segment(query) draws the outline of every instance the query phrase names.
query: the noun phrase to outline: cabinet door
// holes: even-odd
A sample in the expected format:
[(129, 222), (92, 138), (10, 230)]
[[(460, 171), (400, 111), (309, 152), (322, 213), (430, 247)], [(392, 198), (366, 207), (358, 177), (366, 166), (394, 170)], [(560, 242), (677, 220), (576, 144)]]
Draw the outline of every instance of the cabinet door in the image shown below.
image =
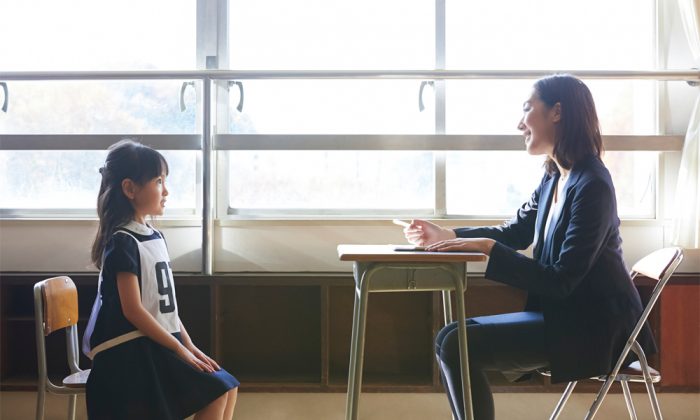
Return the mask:
[(660, 339), (662, 386), (667, 387), (700, 387), (700, 285), (668, 285), (661, 295), (661, 335)]

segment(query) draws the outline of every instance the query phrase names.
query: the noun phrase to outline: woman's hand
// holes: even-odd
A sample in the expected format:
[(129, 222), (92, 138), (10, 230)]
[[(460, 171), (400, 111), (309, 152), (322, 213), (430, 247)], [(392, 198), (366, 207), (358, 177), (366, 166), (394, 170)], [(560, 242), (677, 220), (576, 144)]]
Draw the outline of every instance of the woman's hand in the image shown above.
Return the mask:
[(179, 345), (176, 351), (177, 356), (198, 370), (204, 372), (212, 373), (215, 369), (207, 363), (203, 361), (198, 357), (190, 350), (183, 345)]
[(187, 348), (198, 360), (204, 363), (214, 371), (217, 371), (221, 369), (217, 362), (213, 359), (208, 356), (203, 352), (191, 343)]
[(433, 223), (423, 220), (412, 220), (410, 225), (403, 230), (407, 241), (412, 244), (421, 246), (425, 246), (442, 241), (456, 238), (456, 235), (453, 230), (443, 228)]
[(453, 251), (476, 252), (480, 252), (489, 256), (495, 242), (494, 240), (486, 238), (455, 238), (453, 239), (445, 240), (437, 242), (427, 247), (426, 246), (426, 251)]

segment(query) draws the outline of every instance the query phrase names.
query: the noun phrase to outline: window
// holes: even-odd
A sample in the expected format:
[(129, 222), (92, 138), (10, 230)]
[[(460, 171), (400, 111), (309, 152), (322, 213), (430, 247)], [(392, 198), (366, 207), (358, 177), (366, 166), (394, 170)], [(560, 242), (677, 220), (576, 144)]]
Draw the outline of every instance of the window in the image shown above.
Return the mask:
[[(601, 0), (575, 4), (546, 0), (535, 4), (513, 0), (494, 2), (445, 1), (445, 21), (436, 21), (435, 2), (410, 3), (340, 1), (305, 3), (270, 1), (231, 1), (230, 14), (231, 69), (327, 70), (416, 70), (436, 67), (443, 61), (448, 69), (517, 70), (540, 69), (650, 69), (654, 61), (654, 1), (624, 0), (612, 3)], [(421, 214), (427, 204), (434, 216), (509, 217), (531, 194), (542, 175), (542, 158), (529, 156), (522, 150), (502, 152), (464, 151), (442, 153), (354, 152), (286, 152), (233, 150), (228, 157), (228, 214), (282, 215), (375, 214), (410, 212)], [(238, 95), (232, 93), (228, 133), (277, 135), (278, 144), (284, 144), (286, 134), (303, 135), (333, 134), (342, 135), (389, 134), (519, 135), (517, 124), (522, 114), (521, 103), (529, 96), (533, 80), (446, 80), (443, 87), (426, 85), (421, 98), (425, 111), (418, 111), (418, 80), (244, 81), (246, 102), (243, 114), (235, 111)], [(656, 81), (585, 80), (594, 95), (604, 135), (648, 135), (656, 133)], [(624, 217), (655, 217), (656, 153), (608, 152), (605, 158), (618, 186), (619, 212)], [(343, 148), (343, 137), (328, 136), (328, 149)], [(398, 193), (392, 191), (396, 179), (406, 180)], [(444, 48), (435, 41), (444, 28)], [(517, 167), (523, 176), (514, 177), (509, 169)]]
[[(194, 69), (196, 53), (196, 2), (187, 0), (157, 0), (145, 2), (133, 0), (104, 2), (52, 0), (32, 1), (8, 0), (1, 8), (3, 23), (0, 27), (0, 39), (11, 40), (0, 45), (0, 69), (14, 71), (141, 70), (153, 69), (172, 70)], [(7, 113), (0, 113), (0, 134), (65, 135), (111, 134), (132, 137), (153, 134), (197, 134), (195, 89), (186, 89), (183, 99), (186, 109), (181, 112), (179, 96), (183, 80), (113, 81), (95, 81), (21, 81), (8, 83), (10, 101)], [(2, 209), (27, 209), (50, 212), (71, 209), (94, 209), (99, 183), (98, 167), (104, 162), (105, 152), (91, 151), (5, 151), (0, 152), (0, 192)], [(177, 192), (168, 206), (191, 214), (199, 206), (196, 200), (196, 152), (165, 152), (171, 166), (171, 184)], [(49, 147), (59, 149), (61, 145), (58, 139)]]
[[(235, 70), (318, 71), (319, 78), (241, 78), (243, 98), (233, 83), (213, 82), (212, 123), (220, 166), (216, 178), (221, 206), (218, 217), (363, 216), (402, 214), (428, 216), (507, 217), (530, 196), (542, 173), (541, 158), (529, 156), (514, 142), (503, 148), (470, 150), (467, 146), (437, 153), (444, 134), (469, 138), (485, 135), (510, 142), (516, 136), (522, 101), (529, 95), (533, 80), (471, 79), (441, 81), (378, 77), (354, 78), (351, 73), (357, 70), (398, 71), (447, 70), (646, 69), (653, 67), (655, 19), (653, 0), (591, 1), (577, 4), (547, 0), (532, 3), (510, 0), (496, 2), (329, 0), (228, 0), (227, 14), (210, 23), (202, 10), (219, 6), (216, 0), (90, 2), (86, 1), (12, 1), (3, 4), (0, 38), (17, 40), (0, 46), (0, 68), (13, 71), (130, 70), (188, 70), (214, 54), (222, 68)], [(105, 153), (60, 150), (66, 135), (132, 137), (172, 136), (171, 187), (182, 188), (169, 204), (189, 214), (200, 208), (198, 188), (200, 153), (180, 150), (185, 136), (199, 135), (207, 123), (202, 112), (202, 81), (179, 80), (73, 81), (44, 80), (11, 82), (9, 112), (0, 114), (0, 135), (39, 135), (50, 143), (45, 151), (0, 151), (2, 209), (92, 209), (97, 187), (96, 169)], [(616, 80), (585, 80), (594, 94), (604, 135), (653, 135), (657, 133), (657, 82)], [(620, 214), (624, 217), (655, 217), (657, 154), (641, 151), (610, 151), (605, 158), (617, 185)], [(363, 138), (365, 147), (345, 147), (351, 136)], [(402, 146), (401, 141), (418, 145), (410, 136), (423, 138), (428, 146)], [(521, 168), (522, 177), (511, 177), (503, 168)], [(260, 138), (260, 147), (238, 147), (239, 141), (253, 142)], [(17, 167), (30, 168), (39, 176), (25, 176)], [(161, 139), (157, 148), (168, 151), (170, 144)], [(227, 32), (227, 42), (211, 36)]]

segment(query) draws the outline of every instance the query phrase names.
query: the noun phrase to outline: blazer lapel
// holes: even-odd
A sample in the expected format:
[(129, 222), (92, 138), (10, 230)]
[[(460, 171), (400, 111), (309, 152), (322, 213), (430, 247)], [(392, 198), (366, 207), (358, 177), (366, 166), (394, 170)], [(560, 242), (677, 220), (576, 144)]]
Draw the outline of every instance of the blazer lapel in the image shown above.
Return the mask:
[(544, 185), (542, 191), (542, 196), (543, 200), (538, 204), (538, 209), (535, 228), (535, 236), (533, 242), (535, 246), (533, 253), (534, 259), (539, 259), (544, 242), (544, 228), (546, 223), (547, 217), (555, 186), (559, 175), (556, 175), (549, 179)]

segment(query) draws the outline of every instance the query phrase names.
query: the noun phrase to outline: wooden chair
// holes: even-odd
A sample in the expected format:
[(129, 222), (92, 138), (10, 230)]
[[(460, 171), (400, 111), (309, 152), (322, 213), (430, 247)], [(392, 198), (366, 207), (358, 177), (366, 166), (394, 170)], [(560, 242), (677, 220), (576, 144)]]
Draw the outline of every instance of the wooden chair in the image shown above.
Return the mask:
[[(38, 282), (34, 285), (35, 331), (37, 347), (38, 375), (36, 420), (44, 420), (46, 391), (56, 394), (69, 395), (68, 419), (75, 420), (77, 394), (85, 394), (85, 386), (90, 370), (81, 370), (78, 365), (79, 353), (77, 325), (78, 317), (78, 300), (76, 286), (69, 277), (62, 276), (52, 278)], [(67, 358), (71, 374), (63, 379), (63, 386), (54, 385), (48, 377), (46, 356), (45, 337), (52, 333), (65, 328), (67, 347)]]
[[(585, 419), (593, 419), (613, 383), (620, 382), (629, 414), (631, 419), (637, 419), (628, 382), (640, 382), (645, 383), (654, 414), (656, 420), (662, 420), (660, 408), (653, 385), (661, 380), (661, 376), (659, 372), (648, 365), (644, 352), (636, 339), (666, 284), (675, 270), (683, 259), (683, 252), (681, 248), (672, 247), (655, 251), (638, 261), (633, 267), (630, 274), (633, 280), (640, 274), (657, 282), (646, 306), (619, 357), (614, 368), (609, 374), (591, 378), (598, 381), (604, 382), (587, 414)], [(556, 420), (574, 389), (577, 381), (569, 382), (549, 420)], [(623, 369), (622, 366), (631, 349), (640, 360)], [(548, 371), (542, 374), (549, 375)]]

